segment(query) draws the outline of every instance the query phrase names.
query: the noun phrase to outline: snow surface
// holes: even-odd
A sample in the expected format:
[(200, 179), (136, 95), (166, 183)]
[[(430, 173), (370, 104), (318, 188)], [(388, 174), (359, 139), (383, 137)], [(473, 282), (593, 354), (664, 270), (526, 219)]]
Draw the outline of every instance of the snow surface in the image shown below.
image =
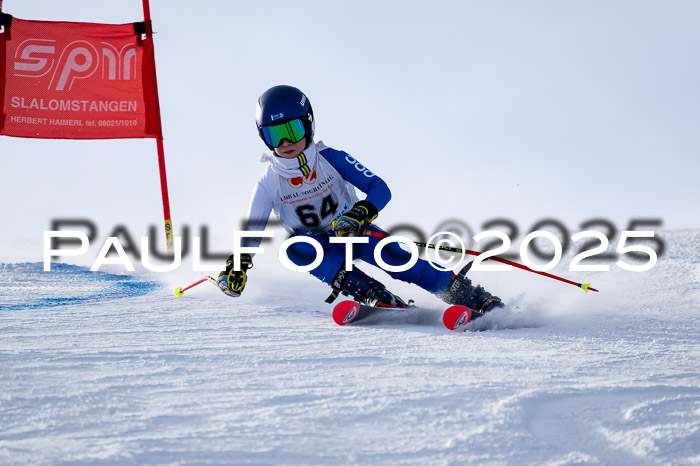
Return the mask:
[(406, 284), (385, 281), (394, 292), (416, 300), (420, 309), (382, 315), (363, 325), (339, 327), (330, 319), (331, 306), (322, 302), (329, 290), (308, 276), (275, 269), (261, 260), (251, 272), (247, 291), (238, 301), (227, 298), (206, 282), (176, 299), (173, 289), (199, 278), (191, 273), (170, 284), (162, 275), (94, 273), (83, 267), (61, 264), (44, 273), (40, 263), (0, 264), (0, 464), (166, 464), (199, 463), (274, 464), (700, 464), (700, 259), (700, 231), (666, 232), (667, 252), (651, 271), (637, 274), (620, 270), (571, 274), (563, 266), (552, 272), (590, 282), (602, 292), (585, 294), (579, 289), (521, 271), (471, 276), (510, 303), (506, 309), (495, 311), (467, 333), (450, 333), (441, 324), (441, 301)]

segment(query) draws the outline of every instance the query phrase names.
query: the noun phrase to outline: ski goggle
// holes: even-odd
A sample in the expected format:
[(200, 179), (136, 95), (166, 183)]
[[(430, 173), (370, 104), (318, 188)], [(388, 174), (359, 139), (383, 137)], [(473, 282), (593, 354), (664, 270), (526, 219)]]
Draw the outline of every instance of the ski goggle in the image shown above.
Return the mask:
[(305, 138), (306, 132), (302, 119), (295, 119), (276, 125), (262, 127), (261, 131), (265, 141), (270, 146), (276, 148), (280, 146), (283, 139), (287, 139), (294, 144)]

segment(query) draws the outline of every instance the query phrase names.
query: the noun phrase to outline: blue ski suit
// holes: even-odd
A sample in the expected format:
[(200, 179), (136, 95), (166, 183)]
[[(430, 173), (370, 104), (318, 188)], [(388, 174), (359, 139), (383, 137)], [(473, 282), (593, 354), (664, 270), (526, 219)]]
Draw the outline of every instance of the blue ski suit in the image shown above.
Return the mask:
[[(345, 262), (345, 244), (332, 243), (328, 240), (336, 234), (331, 227), (332, 222), (358, 202), (355, 187), (367, 195), (365, 199), (381, 211), (391, 199), (391, 193), (386, 183), (349, 154), (326, 146), (321, 142), (312, 142), (296, 159), (288, 159), (272, 156), (264, 156), (262, 160), (268, 162), (267, 170), (255, 187), (249, 209), (246, 231), (263, 231), (273, 210), (287, 231), (293, 236), (305, 235), (313, 238), (322, 246), (324, 253), (322, 262), (310, 273), (325, 283), (331, 283)], [(415, 265), (403, 272), (386, 272), (393, 278), (415, 284), (428, 291), (435, 293), (443, 291), (447, 288), (453, 276), (451, 271), (438, 270), (420, 258)], [(374, 224), (369, 224), (369, 244), (352, 244), (354, 258), (379, 267), (374, 258), (375, 247), (386, 233)], [(288, 258), (295, 264), (301, 266), (310, 264), (316, 257), (316, 251), (312, 245), (298, 241), (287, 249)], [(382, 248), (381, 258), (390, 266), (403, 265), (409, 261), (411, 254), (393, 242)], [(248, 247), (258, 246), (261, 239), (245, 238), (242, 245)]]

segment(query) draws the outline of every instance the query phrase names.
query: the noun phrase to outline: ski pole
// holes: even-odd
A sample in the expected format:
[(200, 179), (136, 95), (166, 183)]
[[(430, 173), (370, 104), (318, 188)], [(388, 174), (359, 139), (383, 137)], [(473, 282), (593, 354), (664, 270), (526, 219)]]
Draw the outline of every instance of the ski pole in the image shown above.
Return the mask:
[[(566, 283), (576, 286), (582, 289), (586, 292), (591, 291), (599, 292), (600, 291), (590, 286), (590, 283), (578, 283), (546, 272), (534, 270), (524, 265), (497, 257), (493, 256), (485, 259), (503, 263), (531, 272)], [(418, 247), (445, 250), (445, 251), (463, 254), (478, 256), (482, 254), (481, 252), (445, 246), (440, 246), (418, 242), (413, 243)], [(377, 237), (384, 238), (390, 235), (372, 231), (368, 231), (367, 234)]]
[(175, 292), (176, 296), (180, 297), (184, 295), (184, 291), (185, 291), (198, 285), (204, 282), (208, 281), (215, 285), (216, 285), (216, 279), (210, 276), (207, 276), (189, 285), (184, 287), (180, 287), (176, 288)]

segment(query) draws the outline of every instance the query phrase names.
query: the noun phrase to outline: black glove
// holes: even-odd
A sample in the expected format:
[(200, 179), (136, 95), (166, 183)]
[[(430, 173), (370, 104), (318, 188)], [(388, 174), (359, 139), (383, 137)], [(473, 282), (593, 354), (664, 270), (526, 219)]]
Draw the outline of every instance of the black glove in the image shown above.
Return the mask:
[(234, 271), (233, 266), (233, 255), (229, 256), (226, 262), (226, 269), (220, 273), (216, 282), (222, 292), (231, 297), (239, 297), (245, 287), (247, 280), (247, 270), (252, 267), (252, 255), (243, 253), (240, 257), (241, 261), (241, 271)]
[(333, 222), (332, 227), (339, 237), (345, 237), (360, 236), (364, 234), (365, 228), (368, 225), (377, 217), (378, 212), (375, 206), (369, 202), (363, 200), (356, 203), (350, 210), (346, 212)]

